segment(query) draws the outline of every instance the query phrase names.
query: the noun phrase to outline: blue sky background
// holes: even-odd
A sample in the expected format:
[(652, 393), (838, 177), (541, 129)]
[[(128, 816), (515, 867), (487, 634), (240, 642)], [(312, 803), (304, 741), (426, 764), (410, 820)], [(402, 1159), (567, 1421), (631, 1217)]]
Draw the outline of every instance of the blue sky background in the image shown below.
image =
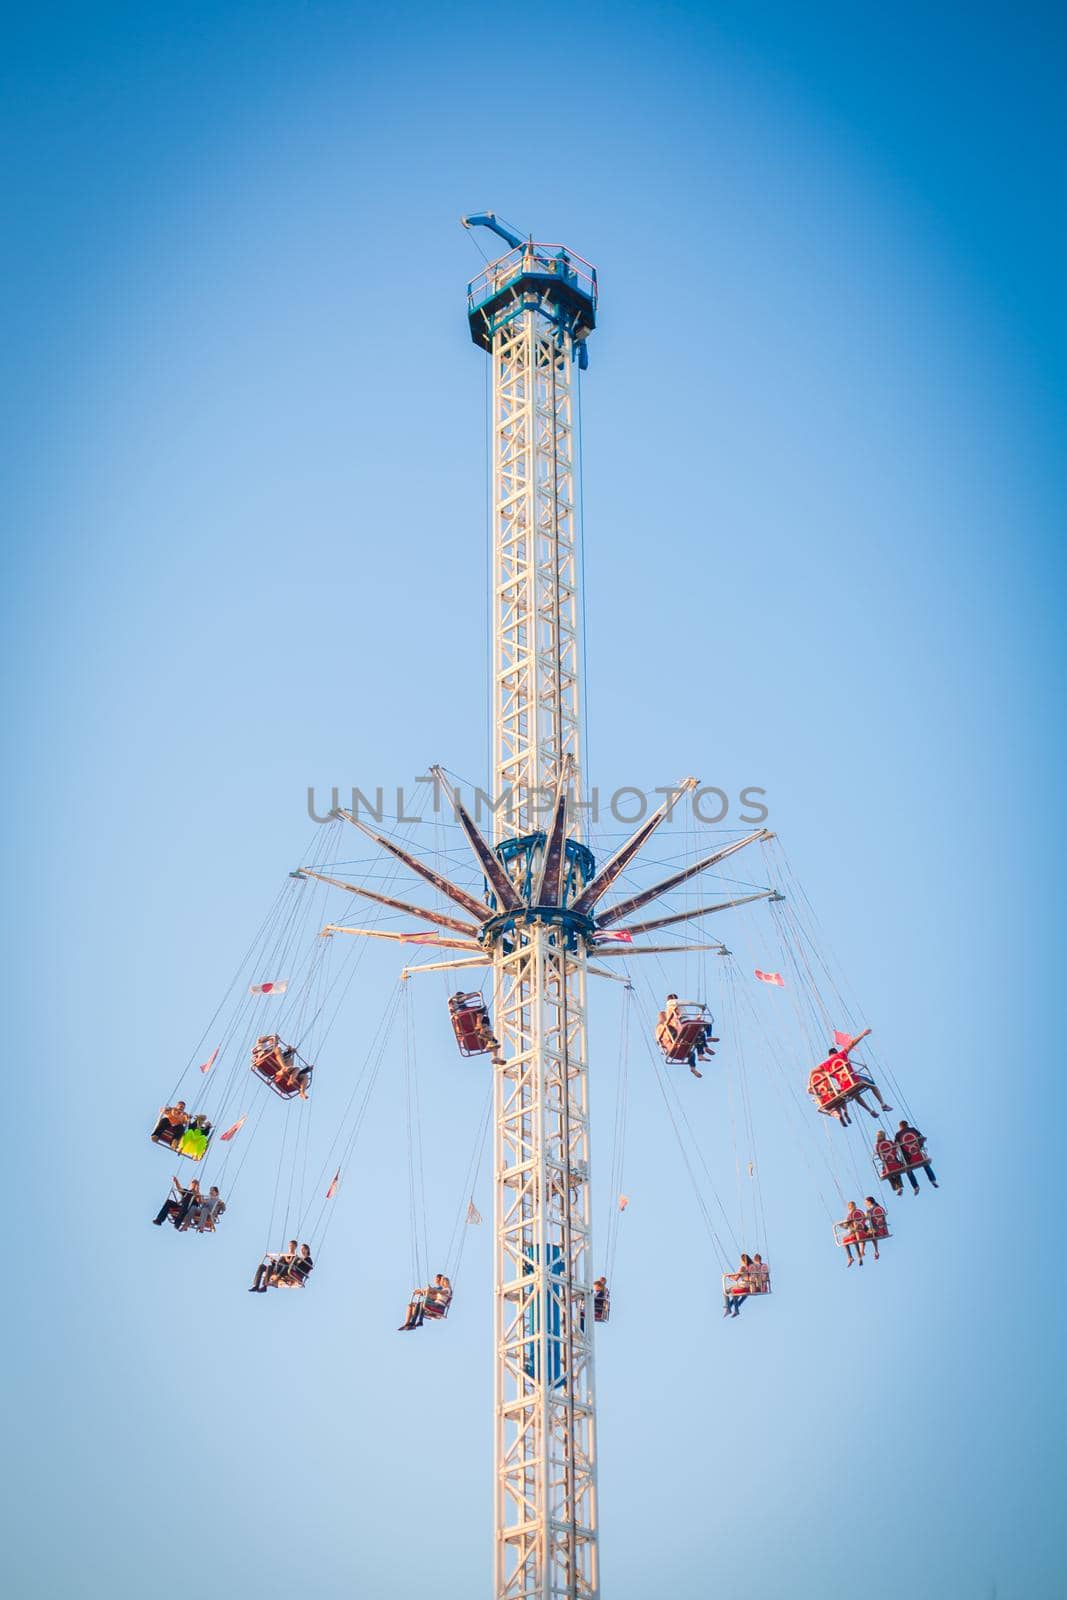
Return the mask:
[[(34, 8), (8, 22), (3, 64), (7, 308), (5, 416), (9, 944), (9, 1191), (15, 1198), (7, 1317), (8, 1571), (16, 1596), (140, 1597), (191, 1584), (205, 1600), (285, 1593), (464, 1596), (490, 1592), (490, 1239), (473, 1232), (453, 1317), (412, 1341), (394, 1336), (410, 1274), (400, 1047), (388, 1059), (312, 1291), (253, 1300), (242, 1291), (268, 1229), (281, 1119), (262, 1123), (223, 1232), (203, 1240), (150, 1229), (171, 1165), (144, 1137), (279, 885), (307, 848), (306, 785), (405, 783), (434, 759), (475, 778), (484, 772), (484, 359), (469, 342), (462, 296), (480, 261), (456, 218), (486, 206), (599, 264), (603, 311), (583, 384), (591, 772), (603, 789), (697, 773), (731, 792), (755, 783), (936, 1156), (943, 1189), (897, 1203), (895, 1236), (876, 1270), (842, 1272), (792, 1121), (750, 1058), (776, 1296), (723, 1324), (714, 1262), (643, 1052), (635, 1057), (615, 1318), (599, 1342), (603, 1594), (613, 1600), (729, 1594), (1050, 1600), (1066, 1586), (1060, 1536), (1063, 1300), (1057, 1255), (1063, 778), (1061, 744), (1065, 412), (1063, 19), (1055, 6), (938, 7), (577, 5), (543, 16), (468, 6), (107, 5)], [(447, 1038), (438, 989), (416, 996), (432, 1233), (447, 1239), (485, 1081)], [(399, 963), (370, 952), (321, 1061), (312, 1149), (335, 1127)], [(596, 997), (591, 1064), (603, 1217), (617, 1064), (618, 1003)], [(730, 1195), (722, 1079), (710, 1074), (684, 1101)]]

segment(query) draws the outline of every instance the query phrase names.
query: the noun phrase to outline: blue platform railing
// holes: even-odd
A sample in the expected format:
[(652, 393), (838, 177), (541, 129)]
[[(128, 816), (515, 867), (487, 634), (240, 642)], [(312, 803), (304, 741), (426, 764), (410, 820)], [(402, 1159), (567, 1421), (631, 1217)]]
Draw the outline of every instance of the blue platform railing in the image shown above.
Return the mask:
[(597, 270), (582, 258), (560, 245), (529, 242), (491, 263), (468, 286), (468, 314), (472, 316), (483, 306), (490, 302), (511, 284), (521, 279), (544, 280), (545, 284), (561, 283), (590, 301), (595, 312), (597, 297)]

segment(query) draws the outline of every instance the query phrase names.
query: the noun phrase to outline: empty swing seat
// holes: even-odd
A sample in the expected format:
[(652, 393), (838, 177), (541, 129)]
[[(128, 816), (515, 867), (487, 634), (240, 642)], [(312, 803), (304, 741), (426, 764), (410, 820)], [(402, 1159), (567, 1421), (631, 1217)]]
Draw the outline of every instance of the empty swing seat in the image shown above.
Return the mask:
[(488, 1010), (481, 994), (474, 993), (458, 993), (449, 999), (449, 1013), (460, 1054), (466, 1057), (492, 1052), (498, 1047)]

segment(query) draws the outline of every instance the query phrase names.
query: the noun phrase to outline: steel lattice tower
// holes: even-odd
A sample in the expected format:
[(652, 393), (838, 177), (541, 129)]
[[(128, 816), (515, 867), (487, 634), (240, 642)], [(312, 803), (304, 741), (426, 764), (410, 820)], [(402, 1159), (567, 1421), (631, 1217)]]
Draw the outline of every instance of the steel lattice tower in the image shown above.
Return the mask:
[[(569, 927), (565, 910), (589, 882), (593, 859), (578, 841), (581, 758), (580, 612), (575, 443), (577, 363), (595, 320), (596, 280), (594, 271), (562, 249), (520, 242), (469, 287), (472, 334), (492, 360), (492, 776), (497, 850), (523, 894), (524, 910), (494, 947), (493, 1012), (501, 1053), (495, 1064), (495, 1397), (496, 1595), (499, 1600), (593, 1597), (599, 1593), (596, 1539), (596, 1450), (587, 1067), (585, 942)], [(543, 826), (561, 789), (566, 822), (552, 863)]]
[[(620, 946), (601, 946), (608, 927), (754, 840), (771, 837), (763, 828), (694, 862), (656, 884), (598, 911), (598, 904), (695, 779), (685, 778), (598, 871), (582, 837), (580, 574), (576, 451), (577, 373), (586, 366), (586, 340), (596, 324), (597, 284), (595, 269), (562, 247), (523, 240), (487, 213), (463, 221), (487, 227), (509, 246), (467, 289), (472, 338), (492, 361), (492, 635), (491, 690), (493, 832), (487, 840), (439, 766), (433, 768), (484, 876), (484, 898), (466, 890), (349, 812), (339, 812), (466, 914), (436, 912), (336, 878), (327, 882), (433, 924), (431, 931), (408, 934), (330, 924), (326, 930), (437, 945), (459, 956), (404, 969), (404, 973), (479, 967), (491, 969), (494, 1091), (495, 1600), (595, 1600), (599, 1596), (593, 1279), (586, 1023), (586, 976), (619, 978), (588, 959), (622, 953)], [(764, 892), (611, 930), (632, 956), (681, 947), (632, 943), (632, 937), (764, 897)]]

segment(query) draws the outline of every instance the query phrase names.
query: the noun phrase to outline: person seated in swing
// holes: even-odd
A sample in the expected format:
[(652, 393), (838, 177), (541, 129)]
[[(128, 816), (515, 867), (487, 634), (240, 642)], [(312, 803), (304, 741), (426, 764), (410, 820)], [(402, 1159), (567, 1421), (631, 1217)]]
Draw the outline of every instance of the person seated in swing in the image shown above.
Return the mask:
[(752, 1257), (743, 1252), (740, 1258), (740, 1270), (734, 1273), (724, 1274), (724, 1316), (738, 1317), (741, 1306), (751, 1291), (751, 1282), (753, 1271)]
[(449, 998), (449, 1011), (457, 1041), (461, 1050), (465, 1054), (499, 1052), (500, 1046), (492, 1027), (490, 1016), (481, 993), (460, 991)]
[(269, 1082), (283, 1097), (297, 1094), (303, 1099), (308, 1099), (307, 1089), (311, 1074), (311, 1067), (299, 1065), (300, 1059), (294, 1046), (285, 1045), (278, 1034), (259, 1036), (252, 1050), (252, 1070)]
[(284, 1094), (290, 1095), (295, 1092), (304, 1100), (308, 1099), (307, 1089), (311, 1074), (311, 1067), (298, 1065), (299, 1058), (292, 1046), (282, 1051), (282, 1065), (276, 1074), (274, 1080), (276, 1087)]
[(921, 1168), (932, 1186), (939, 1187), (932, 1167), (926, 1156), (924, 1135), (902, 1118), (895, 1139), (895, 1144), (901, 1159), (907, 1168), (907, 1175), (914, 1194), (918, 1194), (919, 1187), (914, 1168)]
[(770, 1282), (769, 1265), (763, 1261), (761, 1254), (757, 1253), (753, 1256), (752, 1280), (752, 1293), (768, 1293), (770, 1289)]
[(868, 1236), (872, 1242), (875, 1261), (880, 1259), (878, 1245), (880, 1240), (886, 1239), (889, 1235), (887, 1216), (885, 1209), (873, 1196), (866, 1196), (865, 1216)]
[(444, 1274), (437, 1274), (433, 1283), (424, 1288), (415, 1288), (409, 1302), (404, 1322), (399, 1326), (398, 1331), (412, 1331), (422, 1326), (426, 1316), (428, 1304), (433, 1307), (428, 1311), (431, 1318), (443, 1316), (451, 1301), (453, 1291), (449, 1280)]
[(301, 1243), (298, 1252), (292, 1262), (287, 1276), (290, 1283), (301, 1287), (305, 1286), (314, 1266), (309, 1244)]
[(445, 1317), (451, 1303), (453, 1292), (449, 1278), (443, 1274), (437, 1274), (433, 1284), (427, 1287), (422, 1306), (422, 1316), (433, 1319)]
[(606, 1276), (602, 1276), (593, 1281), (593, 1298), (594, 1322), (607, 1322), (609, 1313), (610, 1299)]
[(397, 1331), (412, 1331), (422, 1325), (424, 1298), (427, 1291), (423, 1289), (415, 1289), (408, 1304), (404, 1322), (399, 1326)]
[(252, 1068), (262, 1076), (273, 1081), (284, 1068), (285, 1064), (280, 1037), (276, 1034), (258, 1036), (252, 1048)]
[(865, 1102), (863, 1095), (868, 1091), (874, 1094), (883, 1113), (892, 1110), (871, 1078), (850, 1060), (850, 1052), (860, 1040), (856, 1039), (846, 1047), (835, 1044), (829, 1046), (826, 1059), (817, 1065), (809, 1075), (808, 1092), (826, 1112), (837, 1119), (844, 1126), (851, 1125), (849, 1103), (854, 1100), (875, 1120), (880, 1115)]
[(846, 1250), (846, 1266), (850, 1268), (853, 1263), (853, 1247), (856, 1251), (858, 1262), (862, 1266), (867, 1236), (867, 1221), (865, 1213), (850, 1199), (847, 1209), (846, 1217), (838, 1226), (844, 1230), (840, 1242)]
[[(667, 995), (665, 1009), (657, 1015), (656, 1041), (668, 1059), (685, 1059), (693, 1075), (700, 1079), (703, 1075), (696, 1066), (698, 1060), (710, 1059), (714, 1054), (710, 1044), (717, 1042), (711, 1032), (712, 1024), (710, 1019), (697, 1028), (693, 1026), (697, 1019), (683, 1015), (680, 1009), (681, 1004), (675, 992)], [(689, 1047), (681, 1056), (676, 1054), (684, 1034)], [(694, 1010), (704, 1011), (704, 1007), (688, 1002)]]
[(185, 1100), (179, 1100), (172, 1106), (164, 1107), (160, 1113), (156, 1124), (150, 1136), (153, 1141), (176, 1148), (189, 1123)]
[(268, 1287), (277, 1285), (282, 1278), (287, 1276), (298, 1253), (298, 1243), (295, 1239), (289, 1241), (288, 1252), (268, 1253), (257, 1267), (253, 1282), (248, 1292), (265, 1293)]
[(217, 1223), (226, 1209), (225, 1203), (221, 1201), (218, 1187), (212, 1185), (206, 1198), (202, 1197), (193, 1204), (187, 1219), (183, 1224), (175, 1223), (180, 1228), (189, 1227), (200, 1233), (215, 1231)]
[(176, 1229), (182, 1229), (191, 1208), (201, 1201), (199, 1181), (194, 1178), (186, 1188), (175, 1174), (172, 1178), (172, 1189), (153, 1221), (154, 1225), (161, 1226), (166, 1220), (170, 1219)]
[(879, 1129), (874, 1146), (874, 1155), (881, 1169), (880, 1175), (889, 1182), (892, 1192), (899, 1197), (903, 1194), (903, 1163), (897, 1145), (889, 1138), (884, 1129)]

